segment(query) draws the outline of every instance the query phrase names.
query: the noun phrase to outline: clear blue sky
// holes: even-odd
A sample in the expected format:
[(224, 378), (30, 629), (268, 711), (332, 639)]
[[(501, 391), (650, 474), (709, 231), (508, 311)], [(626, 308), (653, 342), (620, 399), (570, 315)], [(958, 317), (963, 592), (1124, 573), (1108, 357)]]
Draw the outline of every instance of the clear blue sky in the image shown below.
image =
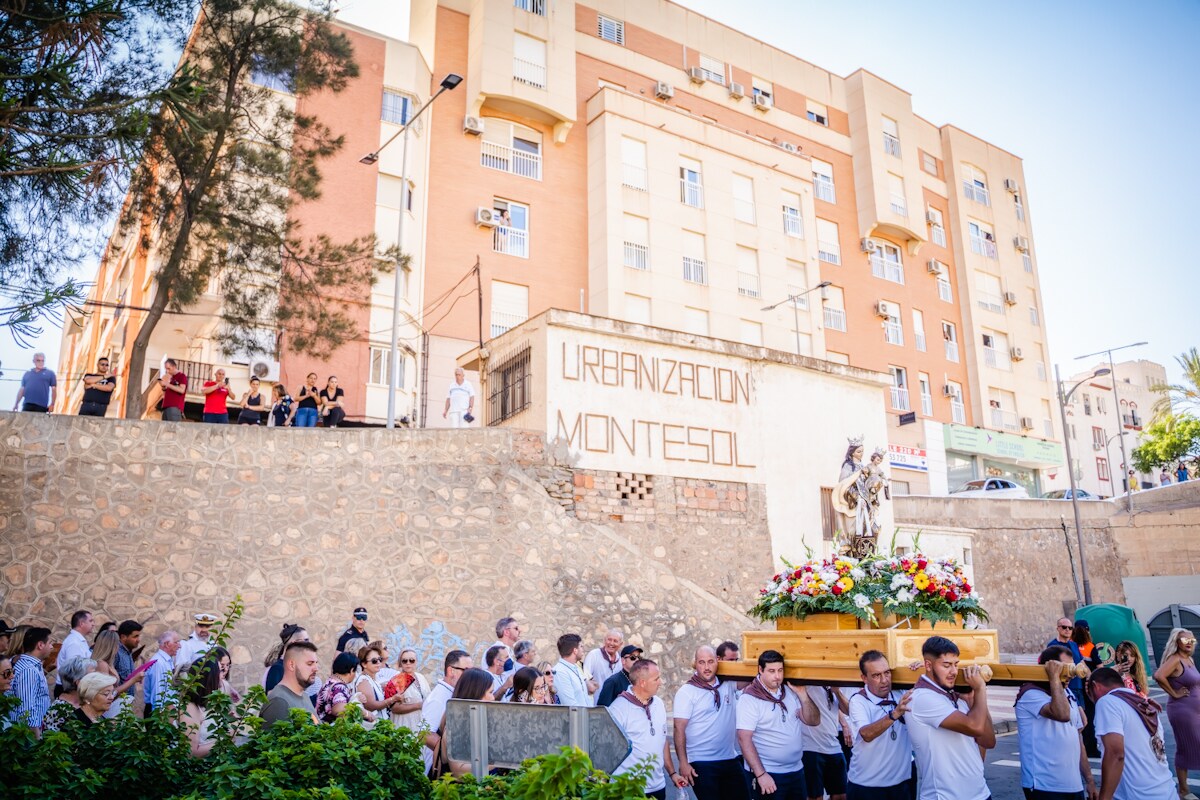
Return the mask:
[[(1145, 339), (1150, 345), (1127, 353), (1165, 363), (1173, 380), (1180, 376), (1173, 357), (1200, 342), (1200, 316), (1194, 308), (1199, 293), (1187, 274), (1200, 274), (1190, 263), (1200, 168), (1200, 1), (1170, 0), (1145, 3), (1055, 2), (964, 3), (960, 0), (905, 2), (870, 0), (686, 0), (682, 4), (843, 76), (862, 66), (912, 93), (915, 112), (936, 124), (952, 123), (1023, 158), (1052, 358), (1067, 374), (1085, 367), (1074, 356)], [(342, 0), (341, 19), (402, 38), (407, 35), (408, 4), (402, 0)], [(6, 379), (17, 378), (30, 361), (5, 332), (0, 333), (0, 352)], [(51, 329), (38, 344), (56, 364), (60, 332)], [(11, 408), (16, 384), (0, 381), (0, 407)]]

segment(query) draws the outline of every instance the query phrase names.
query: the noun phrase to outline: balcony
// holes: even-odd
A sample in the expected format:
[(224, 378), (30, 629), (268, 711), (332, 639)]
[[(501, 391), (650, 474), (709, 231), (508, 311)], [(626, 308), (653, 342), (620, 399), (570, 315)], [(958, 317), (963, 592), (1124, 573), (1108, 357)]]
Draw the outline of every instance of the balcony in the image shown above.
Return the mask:
[(647, 174), (647, 170), (643, 167), (627, 164), (622, 164), (622, 186), (639, 191), (648, 191)]
[(681, 177), (680, 181), (681, 189), (681, 201), (685, 204), (697, 208), (703, 208), (703, 186), (699, 183)]
[(986, 346), (983, 348), (984, 354), (985, 365), (994, 368), (1005, 371), (1012, 371), (1012, 364), (1008, 352)]
[(1142, 426), (1142, 418), (1134, 412), (1130, 414), (1122, 414), (1122, 420), (1125, 427), (1140, 429)]
[(1017, 413), (994, 407), (990, 409), (991, 423), (994, 429), (1009, 431), (1015, 431), (1019, 430)]
[(903, 330), (901, 323), (888, 321), (883, 323), (886, 343), (901, 346), (904, 344)]
[(952, 422), (956, 424), (966, 424), (964, 403), (960, 400), (951, 400), (951, 412)]
[(514, 56), (513, 63), (513, 78), (518, 82), (543, 90), (546, 86), (546, 66)]
[(926, 336), (922, 333), (919, 332), (914, 335), (916, 349), (920, 352), (926, 352)]
[(818, 241), (818, 259), (825, 262), (836, 265), (840, 265), (840, 246), (835, 243), (822, 242)]
[(897, 157), (901, 157), (901, 153), (900, 140), (895, 136), (885, 132), (883, 135), (884, 147), (885, 153)]
[(934, 244), (938, 246), (945, 247), (947, 244), (945, 229), (939, 225), (934, 225), (930, 227), (931, 233), (931, 239)]
[(898, 196), (892, 196), (890, 200), (890, 205), (891, 211), (899, 216), (906, 217), (908, 216), (906, 199)]
[(682, 265), (683, 269), (682, 273), (684, 281), (700, 284), (707, 284), (706, 263), (703, 259), (690, 258), (685, 256), (682, 260)]
[(996, 245), (994, 241), (982, 236), (970, 235), (970, 248), (973, 253), (993, 259), (998, 258), (998, 253)]
[(982, 291), (977, 291), (977, 306), (982, 309), (997, 313), (1004, 314), (1004, 301), (1001, 295), (990, 292)]
[(527, 315), (516, 314), (493, 311), (491, 315), (491, 338), (497, 337), (527, 320)]
[(1049, 419), (1044, 419), (1044, 435), (1046, 439), (1053, 439), (1054, 435), (1053, 422)]
[(815, 197), (820, 200), (831, 203), (836, 203), (836, 196), (835, 187), (833, 181), (830, 177), (814, 174), (813, 179)]
[(542, 175), (542, 160), (540, 154), (532, 153), (497, 143), (487, 141), (483, 141), (481, 149), (481, 164), (486, 167), (541, 181)]
[(909, 393), (907, 388), (893, 386), (890, 389), (890, 394), (891, 406), (893, 410), (902, 411), (910, 411), (909, 398)]
[(759, 275), (752, 273), (738, 272), (738, 294), (744, 296), (754, 298), (760, 297), (760, 290)]
[(963, 185), (964, 195), (967, 199), (972, 200), (986, 206), (990, 206), (990, 197), (989, 190), (984, 186), (977, 185), (972, 181), (964, 180)]
[(800, 238), (804, 237), (802, 216), (798, 210), (788, 207), (784, 207), (783, 212), (783, 218), (785, 234), (791, 237)]
[(546, 0), (514, 0), (514, 6), (519, 9), (523, 10), (527, 12), (541, 16), (546, 16)]
[(846, 315), (844, 309), (833, 308), (826, 306), (823, 310), (823, 319), (824, 327), (828, 329), (844, 332), (847, 330), (846, 325)]
[(948, 279), (939, 277), (937, 281), (939, 298), (943, 301), (953, 303), (952, 287)]
[(624, 266), (643, 271), (648, 270), (649, 265), (648, 252), (648, 246), (629, 242), (624, 242)]
[(495, 252), (524, 258), (528, 258), (528, 236), (525, 230), (504, 226), (497, 226), (494, 230), (493, 243)]
[(881, 278), (901, 284), (904, 284), (904, 274), (903, 265), (898, 262), (889, 260), (878, 255), (871, 255), (870, 260), (873, 276)]
[(932, 416), (933, 412), (933, 408), (932, 395), (925, 393), (921, 393), (921, 411), (924, 416)]
[(947, 360), (955, 363), (959, 362), (959, 350), (957, 341), (944, 340), (945, 352), (945, 356)]

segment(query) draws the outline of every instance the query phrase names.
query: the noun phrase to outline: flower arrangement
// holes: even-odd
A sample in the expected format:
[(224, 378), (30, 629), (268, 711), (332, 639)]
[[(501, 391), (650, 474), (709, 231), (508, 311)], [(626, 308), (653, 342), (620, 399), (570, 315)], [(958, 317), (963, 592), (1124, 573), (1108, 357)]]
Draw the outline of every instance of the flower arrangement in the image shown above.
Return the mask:
[(812, 613), (829, 612), (849, 614), (877, 624), (876, 608), (897, 617), (926, 619), (932, 622), (953, 622), (959, 614), (970, 622), (986, 620), (987, 614), (980, 604), (980, 598), (965, 577), (961, 564), (950, 558), (935, 559), (918, 552), (900, 556), (872, 555), (860, 560), (845, 556), (836, 556), (795, 565), (784, 560), (785, 570), (775, 575), (760, 592), (758, 601), (748, 614), (764, 621), (788, 617), (803, 618)]

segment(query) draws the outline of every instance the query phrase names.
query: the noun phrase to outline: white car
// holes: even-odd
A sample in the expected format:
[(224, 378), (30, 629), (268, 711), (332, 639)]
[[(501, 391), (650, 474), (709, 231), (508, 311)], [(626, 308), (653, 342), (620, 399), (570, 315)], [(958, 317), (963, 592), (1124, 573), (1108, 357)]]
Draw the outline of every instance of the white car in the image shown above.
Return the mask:
[(998, 478), (988, 478), (969, 481), (950, 493), (955, 497), (974, 497), (1007, 498), (1013, 499), (1029, 497), (1028, 491), (1022, 486), (1010, 480)]

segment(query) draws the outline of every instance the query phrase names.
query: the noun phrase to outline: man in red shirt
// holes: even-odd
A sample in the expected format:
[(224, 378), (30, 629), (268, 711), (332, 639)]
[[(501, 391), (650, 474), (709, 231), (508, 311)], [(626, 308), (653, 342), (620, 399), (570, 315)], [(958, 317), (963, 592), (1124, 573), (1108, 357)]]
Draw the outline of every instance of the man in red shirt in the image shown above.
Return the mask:
[(182, 421), (188, 379), (186, 375), (179, 369), (175, 360), (167, 358), (164, 365), (164, 374), (158, 378), (163, 391), (162, 406), (162, 421)]
[(207, 423), (227, 424), (229, 420), (227, 402), (231, 392), (224, 369), (218, 368), (214, 374), (214, 380), (204, 382), (201, 390), (205, 397), (203, 413), (203, 421)]

